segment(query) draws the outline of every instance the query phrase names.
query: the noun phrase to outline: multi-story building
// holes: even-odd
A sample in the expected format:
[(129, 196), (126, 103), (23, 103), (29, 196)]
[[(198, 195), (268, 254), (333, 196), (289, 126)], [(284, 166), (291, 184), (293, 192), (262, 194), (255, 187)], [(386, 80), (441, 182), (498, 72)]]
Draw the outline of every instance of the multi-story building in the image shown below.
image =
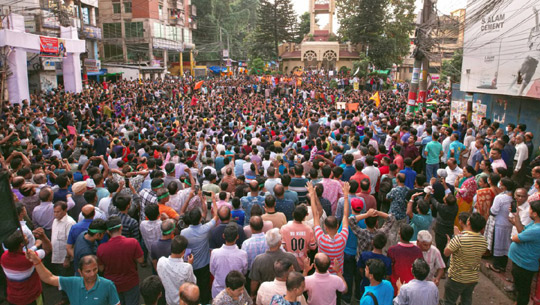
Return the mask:
[[(98, 42), (101, 38), (101, 30), (98, 26), (98, 0), (81, 0), (77, 1), (69, 0), (22, 0), (20, 1), (13, 1), (3, 4), (0, 0), (0, 12), (6, 15), (11, 12), (24, 16), (26, 32), (44, 36), (61, 37), (60, 26), (74, 26), (78, 28), (78, 38), (86, 40), (86, 52), (81, 55), (84, 76), (96, 77), (100, 68), (98, 48)], [(31, 93), (54, 88), (63, 81), (62, 64), (62, 58), (41, 57), (39, 53), (27, 53), (28, 61), (29, 85)]]
[(110, 71), (125, 72), (127, 76), (134, 77), (153, 78), (164, 74), (172, 63), (181, 62), (185, 51), (188, 57), (195, 46), (192, 42), (192, 30), (197, 28), (197, 24), (194, 18), (196, 14), (196, 7), (191, 4), (191, 0), (100, 0), (100, 24), (103, 34), (103, 40), (101, 45), (103, 65)]
[[(465, 9), (459, 9), (452, 12), (448, 15), (439, 16), (438, 22), (431, 33), (431, 37), (432, 47), (428, 55), (429, 61), (429, 73), (433, 81), (438, 81), (441, 74), (441, 70), (443, 61), (451, 59), (455, 52), (463, 48), (463, 43), (465, 19)], [(396, 79), (407, 81), (411, 81), (413, 70), (414, 58), (407, 56), (400, 65), (397, 66), (396, 73)], [(415, 46), (411, 43), (410, 52), (414, 50)]]

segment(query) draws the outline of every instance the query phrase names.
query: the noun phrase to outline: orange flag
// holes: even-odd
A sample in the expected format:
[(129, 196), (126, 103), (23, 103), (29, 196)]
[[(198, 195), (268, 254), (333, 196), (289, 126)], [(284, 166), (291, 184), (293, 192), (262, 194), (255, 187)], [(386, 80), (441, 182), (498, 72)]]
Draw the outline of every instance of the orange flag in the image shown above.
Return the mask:
[(379, 107), (380, 105), (380, 98), (378, 90), (374, 95), (370, 97), (370, 100), (374, 100), (375, 102), (376, 107)]
[(200, 81), (198, 82), (197, 82), (194, 88), (194, 90), (196, 90), (200, 89), (204, 81)]

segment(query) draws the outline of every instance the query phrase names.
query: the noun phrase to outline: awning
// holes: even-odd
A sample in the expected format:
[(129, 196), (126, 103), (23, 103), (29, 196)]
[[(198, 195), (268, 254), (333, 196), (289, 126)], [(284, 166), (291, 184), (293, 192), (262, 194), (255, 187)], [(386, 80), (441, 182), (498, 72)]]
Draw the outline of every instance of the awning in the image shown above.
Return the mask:
[(103, 71), (98, 71), (100, 72), (87, 72), (87, 76), (101, 76), (105, 74)]
[(108, 73), (104, 75), (107, 77), (111, 76), (115, 76), (120, 75), (125, 73), (123, 72), (115, 72), (113, 73)]

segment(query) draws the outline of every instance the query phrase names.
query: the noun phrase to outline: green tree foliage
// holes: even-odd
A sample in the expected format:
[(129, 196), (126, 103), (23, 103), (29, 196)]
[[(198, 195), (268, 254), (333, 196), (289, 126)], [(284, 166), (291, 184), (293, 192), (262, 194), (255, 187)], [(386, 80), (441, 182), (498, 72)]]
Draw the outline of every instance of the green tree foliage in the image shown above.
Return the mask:
[(349, 40), (353, 43), (360, 43), (367, 52), (371, 63), (378, 68), (383, 69), (391, 67), (393, 63), (401, 63), (405, 55), (409, 54), (409, 46), (410, 44), (409, 35), (414, 29), (414, 0), (337, 0), (338, 16), (340, 19), (340, 26), (339, 33), (342, 40)]
[(460, 49), (455, 52), (453, 56), (450, 60), (444, 60), (442, 64), (441, 74), (443, 81), (449, 76), (452, 83), (460, 83), (463, 57), (463, 51)]
[(299, 22), (297, 28), (298, 29), (297, 36), (295, 40), (296, 43), (301, 43), (305, 36), (309, 34), (310, 30), (310, 14), (309, 12), (305, 12), (305, 13), (299, 16)]
[(352, 73), (356, 73), (357, 69), (359, 73), (355, 74), (355, 75), (359, 77), (363, 77), (367, 75), (369, 73), (368, 68), (369, 68), (370, 60), (365, 54), (366, 53), (360, 53), (359, 56), (359, 60), (353, 62), (353, 66)]
[(260, 58), (256, 58), (249, 62), (250, 74), (253, 75), (261, 75), (263, 74), (265, 69), (265, 65), (264, 61)]
[(257, 13), (257, 21), (255, 31), (252, 38), (251, 57), (260, 57), (267, 60), (273, 60), (277, 59), (279, 43), (286, 41), (293, 41), (296, 32), (297, 24), (296, 16), (294, 12), (291, 0), (261, 0)]
[[(230, 52), (230, 57), (236, 60), (246, 60), (249, 47), (248, 33), (254, 31), (257, 19), (257, 14), (258, 0), (192, 0), (192, 2), (197, 8), (197, 15), (198, 29), (193, 31), (193, 39), (199, 51), (198, 60), (219, 60), (221, 56), (221, 52), (222, 48), (227, 48), (227, 39), (229, 39)], [(220, 39), (220, 28), (222, 28), (221, 35), (221, 42)]]

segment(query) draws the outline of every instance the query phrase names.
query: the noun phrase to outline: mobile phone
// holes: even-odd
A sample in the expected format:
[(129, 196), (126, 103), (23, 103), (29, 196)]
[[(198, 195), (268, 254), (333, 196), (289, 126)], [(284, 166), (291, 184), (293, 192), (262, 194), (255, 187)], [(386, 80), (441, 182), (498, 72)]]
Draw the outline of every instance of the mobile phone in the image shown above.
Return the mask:
[(212, 196), (212, 193), (207, 191), (203, 191), (203, 195), (206, 196)]
[(515, 200), (511, 202), (511, 213), (516, 213), (517, 211), (517, 203)]
[(192, 250), (190, 248), (186, 248), (184, 256), (184, 262), (187, 262), (189, 257), (191, 254)]
[(125, 186), (128, 187), (130, 186), (130, 182), (129, 178), (125, 178)]

